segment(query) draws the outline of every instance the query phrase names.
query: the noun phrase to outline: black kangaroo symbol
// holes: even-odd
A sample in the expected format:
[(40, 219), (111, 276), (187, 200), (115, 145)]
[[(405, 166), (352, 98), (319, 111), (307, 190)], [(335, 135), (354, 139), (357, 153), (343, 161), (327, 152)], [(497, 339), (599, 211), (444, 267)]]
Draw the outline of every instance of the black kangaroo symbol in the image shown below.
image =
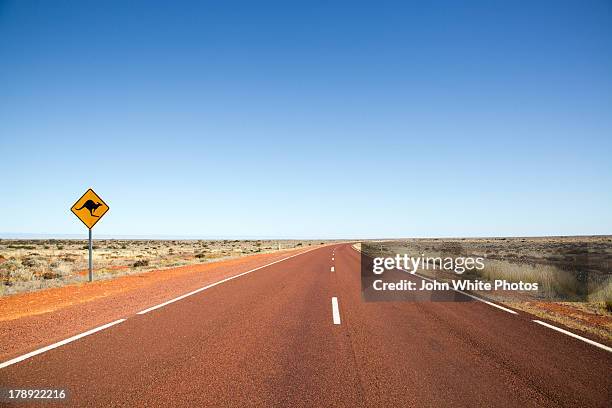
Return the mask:
[(103, 204), (99, 203), (96, 203), (92, 200), (90, 199), (85, 202), (81, 207), (76, 209), (76, 210), (80, 210), (84, 208), (88, 209), (92, 217), (100, 217), (96, 215), (95, 216), (93, 212)]

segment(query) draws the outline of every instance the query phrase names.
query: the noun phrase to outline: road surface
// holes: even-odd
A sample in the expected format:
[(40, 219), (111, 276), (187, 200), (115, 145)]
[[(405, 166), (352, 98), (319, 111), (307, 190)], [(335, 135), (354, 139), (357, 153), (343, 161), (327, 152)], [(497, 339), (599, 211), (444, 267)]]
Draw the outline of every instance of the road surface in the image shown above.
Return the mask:
[[(521, 312), (515, 315), (479, 301), (452, 303), (414, 302), (362, 302), (360, 287), (360, 255), (348, 243), (318, 248), (179, 298), (127, 314), (113, 325), (1, 368), (0, 387), (10, 388), (59, 388), (68, 390), (68, 399), (58, 404), (77, 407), (142, 406), (153, 407), (244, 406), (397, 407), (489, 406), (498, 407), (609, 407), (612, 390), (612, 353), (606, 350), (533, 322), (534, 317)], [(46, 401), (43, 406), (56, 406)]]

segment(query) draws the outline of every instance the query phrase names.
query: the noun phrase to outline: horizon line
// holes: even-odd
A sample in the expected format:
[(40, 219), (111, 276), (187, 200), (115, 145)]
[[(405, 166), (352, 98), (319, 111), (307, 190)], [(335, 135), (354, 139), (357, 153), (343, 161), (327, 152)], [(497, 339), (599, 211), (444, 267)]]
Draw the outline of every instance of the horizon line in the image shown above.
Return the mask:
[[(107, 240), (198, 240), (296, 240), (312, 241), (314, 240), (337, 241), (381, 240), (431, 239), (488, 239), (511, 238), (555, 238), (578, 237), (612, 237), (612, 234), (589, 234), (547, 235), (485, 235), (463, 236), (419, 236), (387, 237), (288, 237), (247, 235), (225, 236), (185, 235), (161, 234), (101, 234), (93, 239), (98, 240), (102, 239)], [(39, 240), (50, 240), (55, 239), (76, 240), (87, 239), (86, 234), (60, 234), (38, 233), (18, 233), (0, 232), (0, 240), (16, 240), (20, 239)]]

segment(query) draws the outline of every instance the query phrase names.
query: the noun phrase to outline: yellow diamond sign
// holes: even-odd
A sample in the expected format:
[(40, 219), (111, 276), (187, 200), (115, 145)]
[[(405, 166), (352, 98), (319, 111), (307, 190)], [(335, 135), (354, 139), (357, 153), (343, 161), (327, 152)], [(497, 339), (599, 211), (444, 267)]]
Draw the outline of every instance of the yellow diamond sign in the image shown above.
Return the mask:
[(90, 230), (104, 215), (109, 209), (108, 205), (90, 188), (85, 193), (72, 207), (71, 210)]

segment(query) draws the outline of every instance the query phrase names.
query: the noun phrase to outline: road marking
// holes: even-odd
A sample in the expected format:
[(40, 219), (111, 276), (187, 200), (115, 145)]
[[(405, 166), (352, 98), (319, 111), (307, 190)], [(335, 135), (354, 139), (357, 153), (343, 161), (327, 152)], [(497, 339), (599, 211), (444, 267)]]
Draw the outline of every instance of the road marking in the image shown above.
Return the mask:
[[(609, 352), (612, 352), (612, 348), (602, 344), (578, 335), (566, 330), (559, 328), (555, 326), (539, 320), (531, 320), (534, 322), (582, 341)], [(519, 315), (516, 311), (506, 308), (502, 306), (462, 291), (453, 289), (457, 292), (461, 293), (476, 300), (480, 301), (494, 307), (512, 314)], [(412, 272), (404, 269), (399, 269), (405, 272), (409, 273), (423, 279), (433, 282), (435, 282), (435, 280)], [(360, 254), (363, 253), (352, 246), (350, 247)]]
[(120, 323), (126, 321), (126, 319), (120, 319), (115, 321), (95, 328), (80, 334), (39, 349), (15, 358), (0, 364), (0, 369), (4, 368), (32, 357), (50, 350), (64, 345), (84, 337), (95, 333)]
[(536, 320), (532, 321), (536, 323), (557, 331), (572, 337), (583, 341), (587, 343), (612, 353), (612, 348), (599, 343), (594, 341), (578, 335), (566, 330), (559, 328), (555, 326), (542, 321)]
[[(74, 341), (126, 321), (126, 319), (124, 318), (106, 324), (50, 345), (12, 359), (2, 363), (0, 363), (0, 369), (4, 368), (32, 357)], [(138, 314), (144, 314), (169, 304), (177, 301), (204, 290), (225, 282), (272, 265), (309, 252), (320, 248), (316, 247), (306, 251), (295, 254), (270, 263), (222, 280), (206, 286), (158, 305), (149, 308), (137, 313)]]
[(339, 312), (338, 301), (337, 297), (332, 297), (332, 306), (333, 322), (336, 326), (341, 324), (340, 314)]
[(334, 261), (334, 257), (332, 257), (332, 261)]
[(476, 300), (477, 300), (486, 304), (504, 311), (515, 315), (519, 314), (515, 311), (497, 304), (478, 297), (462, 291), (460, 290), (454, 290), (456, 291)]
[[(474, 299), (496, 308), (515, 315), (519, 314), (515, 311), (497, 304), (478, 297), (457, 289), (451, 289), (453, 290)], [(418, 277), (422, 279), (427, 280), (431, 282), (436, 282), (435, 280), (421, 275), (404, 269), (397, 268), (402, 271)], [(350, 247), (361, 255), (363, 253), (352, 246)]]
[(314, 250), (319, 248), (312, 248), (312, 249), (287, 257), (250, 270), (227, 278), (221, 280), (203, 287), (190, 292), (157, 305), (148, 308), (137, 313), (138, 315), (142, 315), (173, 303), (198, 293), (218, 285), (237, 278), (256, 271), (297, 256), (302, 255), (306, 253)]
[[(512, 314), (517, 315), (519, 314), (516, 311), (509, 309), (495, 303), (486, 300), (468, 293), (460, 290), (451, 288), (454, 291), (462, 294), (471, 298), (487, 304), (491, 306)], [(399, 268), (402, 271), (418, 277), (425, 280), (432, 282), (436, 282), (435, 280), (407, 270)]]
[(335, 270), (334, 266), (331, 266), (331, 272), (335, 272)]
[(515, 315), (519, 314), (515, 311), (497, 304), (478, 297), (462, 291), (460, 290), (456, 290), (456, 291), (476, 300), (477, 300), (486, 304), (504, 311)]

